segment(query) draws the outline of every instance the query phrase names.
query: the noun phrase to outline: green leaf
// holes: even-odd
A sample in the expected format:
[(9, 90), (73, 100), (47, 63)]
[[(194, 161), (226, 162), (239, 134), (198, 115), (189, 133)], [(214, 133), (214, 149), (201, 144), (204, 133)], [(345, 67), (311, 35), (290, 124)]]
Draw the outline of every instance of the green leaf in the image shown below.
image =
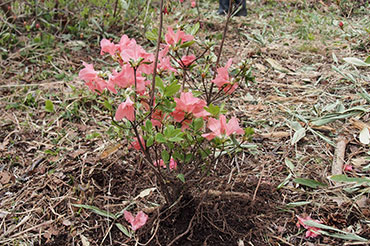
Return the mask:
[(293, 163), (287, 158), (285, 158), (285, 163), (288, 168), (289, 168), (291, 172), (293, 172), (295, 167)]
[(343, 174), (338, 174), (340, 175), (335, 175), (329, 176), (329, 179), (336, 182), (340, 182), (355, 183), (361, 184), (364, 183), (369, 183), (370, 185), (370, 179), (368, 178), (357, 178), (349, 177)]
[(105, 108), (106, 108), (111, 111), (113, 110), (112, 105), (108, 100), (105, 100), (103, 104)]
[(45, 109), (46, 111), (51, 113), (54, 112), (54, 106), (52, 101), (50, 100), (46, 100), (45, 103)]
[(173, 156), (176, 160), (179, 160), (184, 161), (185, 159), (184, 158), (184, 154), (177, 151), (174, 151)]
[(115, 224), (120, 231), (124, 233), (127, 237), (131, 238), (131, 234), (130, 233), (123, 225), (119, 223), (115, 223)]
[(117, 219), (116, 215), (113, 214), (103, 210), (101, 210), (98, 208), (94, 206), (79, 204), (71, 204), (76, 207), (88, 209), (97, 214), (102, 216), (111, 218), (112, 219)]
[(303, 206), (311, 203), (311, 201), (300, 201), (298, 202), (292, 202), (285, 205), (289, 207), (294, 207)]
[(309, 226), (318, 228), (322, 229), (331, 230), (341, 233), (345, 234), (344, 235), (338, 234), (332, 234), (324, 231), (320, 231), (320, 233), (330, 236), (336, 235), (334, 237), (350, 240), (355, 240), (359, 241), (368, 242), (368, 240), (366, 239), (351, 233), (346, 232), (333, 227), (318, 223), (312, 220), (308, 220), (304, 222), (304, 224)]
[(166, 140), (163, 135), (162, 133), (157, 133), (155, 137), (156, 142), (161, 143), (165, 143), (166, 141)]
[(326, 186), (326, 184), (313, 180), (309, 179), (300, 178), (296, 178), (292, 181), (301, 185), (307, 186), (311, 188), (317, 188), (319, 186)]
[(169, 125), (165, 128), (164, 132), (164, 136), (167, 138), (172, 137), (177, 134), (174, 134), (175, 128), (173, 125)]
[(165, 164), (169, 163), (170, 156), (168, 152), (166, 151), (168, 150), (163, 150), (161, 153), (162, 160), (163, 160)]
[(146, 146), (149, 147), (153, 145), (154, 141), (154, 137), (152, 136), (151, 136), (147, 139), (146, 144)]
[(350, 64), (357, 66), (370, 66), (370, 64), (359, 59), (354, 57), (346, 57), (348, 58), (343, 58), (344, 61)]
[(170, 137), (168, 140), (172, 142), (180, 142), (184, 139), (180, 136), (176, 136), (174, 137)]
[(361, 88), (362, 90), (362, 92), (360, 92), (360, 96), (364, 98), (369, 104), (370, 102), (370, 96), (366, 91), (365, 89)]
[(294, 133), (293, 137), (291, 141), (291, 145), (293, 145), (300, 141), (300, 140), (306, 136), (306, 130), (303, 128), (300, 129)]
[(181, 182), (185, 183), (185, 178), (184, 174), (181, 174), (181, 173), (177, 175), (177, 177)]
[(211, 104), (206, 108), (204, 109), (212, 115), (212, 116), (217, 117), (219, 115), (220, 111), (220, 107), (218, 106), (216, 106), (212, 104)]
[(341, 234), (333, 233), (329, 233), (325, 231), (320, 231), (321, 234), (332, 237), (347, 240), (353, 240), (365, 242), (369, 242), (368, 240), (359, 236), (355, 234)]
[(158, 35), (158, 29), (154, 28), (156, 29), (150, 30), (148, 30), (145, 34), (145, 36), (148, 40), (153, 41), (157, 41)]
[(191, 41), (189, 41), (184, 43), (179, 46), (181, 48), (185, 48), (190, 46), (194, 43), (196, 42), (193, 40)]
[(195, 25), (192, 25), (192, 27), (189, 33), (189, 34), (193, 36), (199, 31), (200, 27), (200, 25), (198, 21)]
[(292, 173), (289, 173), (289, 174), (285, 179), (284, 181), (280, 183), (277, 187), (278, 190), (285, 186), (285, 185), (289, 183), (290, 178), (292, 177)]
[(147, 120), (145, 124), (145, 128), (148, 133), (151, 133), (152, 132), (152, 128), (153, 126), (151, 120)]
[(157, 76), (155, 80), (156, 82), (156, 88), (160, 90), (158, 91), (162, 94), (164, 93), (165, 89), (165, 87), (162, 79), (158, 76)]
[(323, 117), (319, 119), (315, 120), (312, 121), (312, 124), (316, 126), (321, 126), (335, 121), (341, 119), (346, 119), (364, 112), (366, 113), (366, 109), (364, 110), (365, 109), (358, 107), (353, 108), (348, 110), (346, 110), (342, 113), (334, 113), (326, 115)]
[(303, 129), (302, 125), (298, 122), (296, 121), (292, 121), (294, 122), (290, 122), (290, 127), (296, 131)]
[(366, 63), (370, 64), (370, 56), (368, 56), (365, 60)]
[(201, 118), (197, 118), (193, 120), (194, 130), (197, 131), (202, 128), (204, 124), (204, 120)]
[(171, 97), (177, 93), (181, 87), (181, 85), (179, 85), (176, 81), (172, 83), (167, 87), (166, 87), (164, 91), (164, 95), (168, 97)]
[(187, 154), (185, 160), (186, 163), (190, 161), (193, 157), (193, 155), (191, 154)]
[(250, 127), (248, 127), (244, 129), (244, 135), (248, 138), (250, 138), (254, 133), (254, 129)]

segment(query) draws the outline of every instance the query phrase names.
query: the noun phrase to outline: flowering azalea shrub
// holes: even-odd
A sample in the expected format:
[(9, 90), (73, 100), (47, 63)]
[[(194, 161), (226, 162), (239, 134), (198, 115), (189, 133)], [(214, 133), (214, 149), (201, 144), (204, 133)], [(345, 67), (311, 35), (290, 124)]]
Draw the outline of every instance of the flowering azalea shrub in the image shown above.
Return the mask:
[[(159, 189), (167, 204), (173, 203), (182, 193), (186, 189), (200, 182), (209, 172), (210, 167), (225, 153), (231, 153), (241, 145), (236, 136), (244, 136), (246, 131), (241, 127), (238, 119), (231, 116), (225, 115), (223, 100), (231, 96), (238, 87), (238, 83), (247, 71), (246, 64), (241, 64), (237, 69), (231, 70), (232, 62), (231, 58), (224, 66), (218, 66), (221, 52), (217, 56), (211, 52), (215, 43), (211, 41), (199, 42), (194, 36), (200, 27), (198, 23), (186, 31), (168, 27), (164, 37), (159, 33), (156, 53), (150, 53), (137, 43), (135, 39), (123, 35), (117, 44), (105, 38), (101, 42), (101, 55), (111, 57), (114, 64), (111, 68), (103, 71), (94, 70), (94, 65), (83, 62), (84, 67), (79, 73), (79, 77), (84, 80), (91, 91), (98, 94), (103, 104), (111, 116), (113, 124), (127, 142), (127, 147), (139, 156), (143, 156), (146, 164), (152, 171), (156, 178)], [(141, 213), (134, 217), (126, 211), (125, 218), (132, 226), (133, 231), (145, 224), (147, 217)], [(203, 52), (199, 53), (202, 48)]]
[[(182, 30), (169, 27), (164, 37), (164, 43), (159, 46), (158, 57), (148, 52), (134, 40), (123, 34), (118, 44), (104, 38), (101, 42), (101, 55), (109, 55), (116, 64), (111, 70), (103, 71), (95, 71), (93, 64), (83, 63), (85, 67), (79, 73), (79, 77), (84, 80), (91, 91), (100, 95), (104, 100), (104, 106), (111, 112), (113, 124), (118, 127), (128, 142), (128, 148), (136, 150), (137, 155), (143, 155), (147, 165), (152, 169), (157, 178), (159, 187), (168, 203), (174, 202), (186, 185), (192, 185), (186, 180), (191, 179), (196, 175), (204, 177), (212, 163), (218, 159), (225, 150), (239, 147), (240, 143), (236, 140), (235, 135), (244, 135), (244, 129), (240, 127), (238, 119), (234, 117), (228, 117), (224, 115), (223, 105), (217, 107), (214, 103), (231, 95), (238, 86), (238, 76), (242, 75), (244, 67), (235, 71), (237, 77), (231, 77), (229, 73), (232, 63), (231, 58), (224, 67), (212, 68), (210, 62), (210, 55), (205, 55), (211, 48), (213, 44), (207, 44), (203, 53), (198, 56), (191, 53), (191, 48), (196, 42), (193, 34), (187, 34)], [(190, 31), (194, 34), (200, 26), (196, 26)]]

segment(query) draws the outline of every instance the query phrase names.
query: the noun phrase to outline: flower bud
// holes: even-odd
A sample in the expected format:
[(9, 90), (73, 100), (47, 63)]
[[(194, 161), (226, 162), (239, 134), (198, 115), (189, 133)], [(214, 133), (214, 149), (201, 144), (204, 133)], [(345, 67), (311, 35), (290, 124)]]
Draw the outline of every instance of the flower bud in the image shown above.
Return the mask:
[(342, 21), (339, 22), (339, 26), (342, 30), (344, 25)]

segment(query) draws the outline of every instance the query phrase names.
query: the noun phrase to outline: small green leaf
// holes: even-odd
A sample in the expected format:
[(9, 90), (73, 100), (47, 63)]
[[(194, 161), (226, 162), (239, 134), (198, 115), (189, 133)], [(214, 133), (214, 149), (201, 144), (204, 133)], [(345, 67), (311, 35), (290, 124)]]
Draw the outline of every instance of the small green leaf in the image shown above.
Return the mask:
[(181, 182), (185, 183), (185, 178), (184, 174), (181, 174), (181, 173), (177, 175), (177, 177)]
[(88, 209), (97, 214), (102, 216), (111, 218), (113, 219), (117, 219), (117, 217), (113, 214), (103, 210), (101, 210), (98, 208), (94, 206), (79, 204), (71, 204), (76, 207)]
[(311, 188), (316, 188), (320, 186), (326, 186), (326, 184), (313, 180), (309, 179), (300, 178), (296, 178), (292, 181), (294, 182), (301, 185), (307, 186)]
[(343, 58), (344, 61), (350, 64), (357, 66), (370, 66), (370, 64), (359, 59), (354, 57), (346, 57), (348, 58)]
[(184, 154), (177, 151), (174, 151), (173, 156), (175, 159), (179, 160), (184, 161)]
[(198, 21), (195, 25), (192, 25), (192, 27), (189, 33), (189, 34), (193, 36), (199, 31), (200, 27), (200, 25)]
[(147, 120), (145, 124), (145, 128), (148, 133), (151, 133), (152, 132), (152, 128), (153, 126), (151, 120)]
[(145, 36), (148, 40), (153, 41), (157, 41), (158, 35), (158, 31), (157, 29), (153, 29), (153, 30), (150, 31), (150, 30), (145, 33)]
[(349, 177), (343, 174), (338, 174), (340, 175), (335, 175), (329, 176), (329, 179), (336, 182), (340, 182), (355, 183), (361, 184), (362, 183), (370, 183), (370, 179), (368, 178), (357, 178)]
[(162, 79), (158, 76), (157, 75), (155, 82), (156, 80), (156, 88), (158, 88), (161, 94), (163, 94), (165, 90), (165, 87)]
[(163, 135), (162, 133), (157, 133), (155, 137), (156, 142), (161, 143), (165, 143), (166, 141), (166, 140)]
[(180, 142), (184, 139), (183, 138), (179, 136), (174, 136), (176, 137), (170, 137), (168, 140), (172, 142)]
[(298, 202), (292, 202), (285, 205), (289, 207), (294, 207), (303, 206), (311, 203), (311, 201), (300, 201)]
[(298, 122), (296, 121), (294, 121), (290, 123), (291, 128), (295, 130), (296, 131), (301, 130), (299, 129), (303, 129), (302, 125)]
[(365, 60), (366, 63), (370, 64), (370, 56), (368, 56)]
[(306, 130), (303, 128), (300, 129), (295, 132), (291, 141), (291, 145), (293, 145), (297, 143), (303, 138), (306, 136)]
[(168, 152), (166, 151), (168, 150), (163, 150), (161, 153), (162, 160), (163, 160), (165, 164), (169, 163), (170, 156)]
[(151, 136), (147, 139), (146, 144), (146, 146), (149, 147), (153, 145), (154, 141), (154, 137), (152, 136)]
[(308, 220), (304, 222), (304, 224), (309, 226), (318, 228), (322, 229), (331, 230), (341, 233), (345, 234), (344, 235), (338, 234), (332, 234), (324, 231), (320, 231), (320, 233), (330, 236), (336, 235), (334, 237), (350, 240), (355, 240), (359, 241), (368, 242), (368, 240), (366, 239), (351, 233), (346, 232), (333, 227), (318, 223), (312, 220)]
[(103, 104), (105, 108), (106, 108), (111, 111), (113, 110), (112, 105), (108, 100), (105, 100)]
[(119, 223), (115, 223), (115, 224), (120, 231), (124, 233), (127, 237), (131, 238), (131, 234), (130, 233), (123, 225)]
[(181, 87), (181, 85), (179, 85), (176, 81), (172, 83), (167, 87), (166, 87), (164, 91), (164, 95), (168, 97), (171, 97), (177, 93)]
[(196, 42), (193, 40), (191, 41), (189, 41), (184, 43), (179, 46), (181, 48), (185, 48), (190, 46), (194, 43)]
[(365, 242), (369, 242), (368, 240), (359, 236), (355, 234), (341, 234), (333, 233), (329, 233), (325, 231), (320, 231), (321, 234), (332, 237), (347, 240), (353, 240)]
[(185, 160), (186, 163), (190, 161), (193, 157), (193, 155), (191, 154), (187, 154)]
[(197, 118), (193, 120), (194, 130), (197, 131), (202, 128), (204, 124), (204, 120), (201, 118)]
[(54, 106), (52, 101), (50, 100), (46, 100), (45, 103), (45, 109), (46, 111), (51, 113), (54, 112)]
[(292, 173), (288, 173), (290, 174), (285, 178), (283, 182), (280, 183), (277, 187), (278, 190), (285, 186), (285, 185), (289, 183), (291, 176), (292, 178)]
[(287, 158), (285, 158), (285, 163), (288, 168), (289, 168), (291, 172), (293, 172), (295, 167), (293, 163)]
[(220, 107), (218, 106), (216, 106), (212, 104), (211, 104), (206, 108), (204, 109), (208, 112), (213, 116), (217, 117), (219, 115), (220, 111)]

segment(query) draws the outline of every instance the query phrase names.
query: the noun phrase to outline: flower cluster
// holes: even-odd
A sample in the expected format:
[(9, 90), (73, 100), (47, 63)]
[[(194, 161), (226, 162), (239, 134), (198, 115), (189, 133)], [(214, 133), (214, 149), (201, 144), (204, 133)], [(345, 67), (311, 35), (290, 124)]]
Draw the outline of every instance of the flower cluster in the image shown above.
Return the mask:
[[(80, 71), (79, 76), (91, 90), (101, 94), (106, 89), (111, 92), (117, 94), (117, 89), (122, 89), (133, 88), (138, 95), (149, 97), (148, 89), (151, 82), (147, 78), (153, 71), (153, 67), (154, 55), (145, 51), (135, 40), (123, 35), (118, 44), (115, 44), (109, 40), (105, 39), (101, 40), (101, 55), (106, 54), (110, 54), (120, 65), (120, 71), (113, 70), (108, 76), (108, 80), (103, 78), (107, 76), (105, 73), (95, 71), (93, 65), (83, 62), (85, 68)], [(179, 98), (174, 98), (176, 105), (174, 110), (171, 114), (175, 122), (181, 123), (183, 130), (187, 128), (189, 123), (195, 118), (202, 118), (206, 120), (211, 114), (205, 110), (207, 103), (203, 100), (194, 96), (191, 92), (181, 92)], [(185, 33), (181, 30), (174, 31), (170, 26), (165, 35), (165, 44), (159, 53), (159, 62), (157, 68), (158, 73), (169, 72), (177, 73), (177, 71), (171, 63), (171, 58), (168, 54), (170, 50), (175, 50), (184, 43), (194, 40), (193, 36)], [(201, 135), (209, 140), (223, 135), (230, 136), (230, 134), (243, 134), (242, 130), (239, 126), (236, 118), (233, 118), (226, 124), (226, 118), (222, 115), (219, 120), (212, 118), (209, 119), (208, 128), (213, 132)], [(227, 63), (225, 67), (218, 67), (216, 77), (211, 82), (228, 94), (234, 92), (238, 85), (232, 82), (228, 72), (232, 62), (231, 58)], [(135, 120), (135, 102), (128, 95), (125, 101), (120, 104), (117, 109), (115, 115), (115, 120), (119, 121), (125, 119), (131, 121)], [(152, 124), (156, 126), (161, 126), (165, 114), (159, 110), (155, 110), (152, 114)], [(180, 66), (189, 66), (196, 60), (196, 56), (192, 54), (181, 57), (181, 61), (177, 61)]]

